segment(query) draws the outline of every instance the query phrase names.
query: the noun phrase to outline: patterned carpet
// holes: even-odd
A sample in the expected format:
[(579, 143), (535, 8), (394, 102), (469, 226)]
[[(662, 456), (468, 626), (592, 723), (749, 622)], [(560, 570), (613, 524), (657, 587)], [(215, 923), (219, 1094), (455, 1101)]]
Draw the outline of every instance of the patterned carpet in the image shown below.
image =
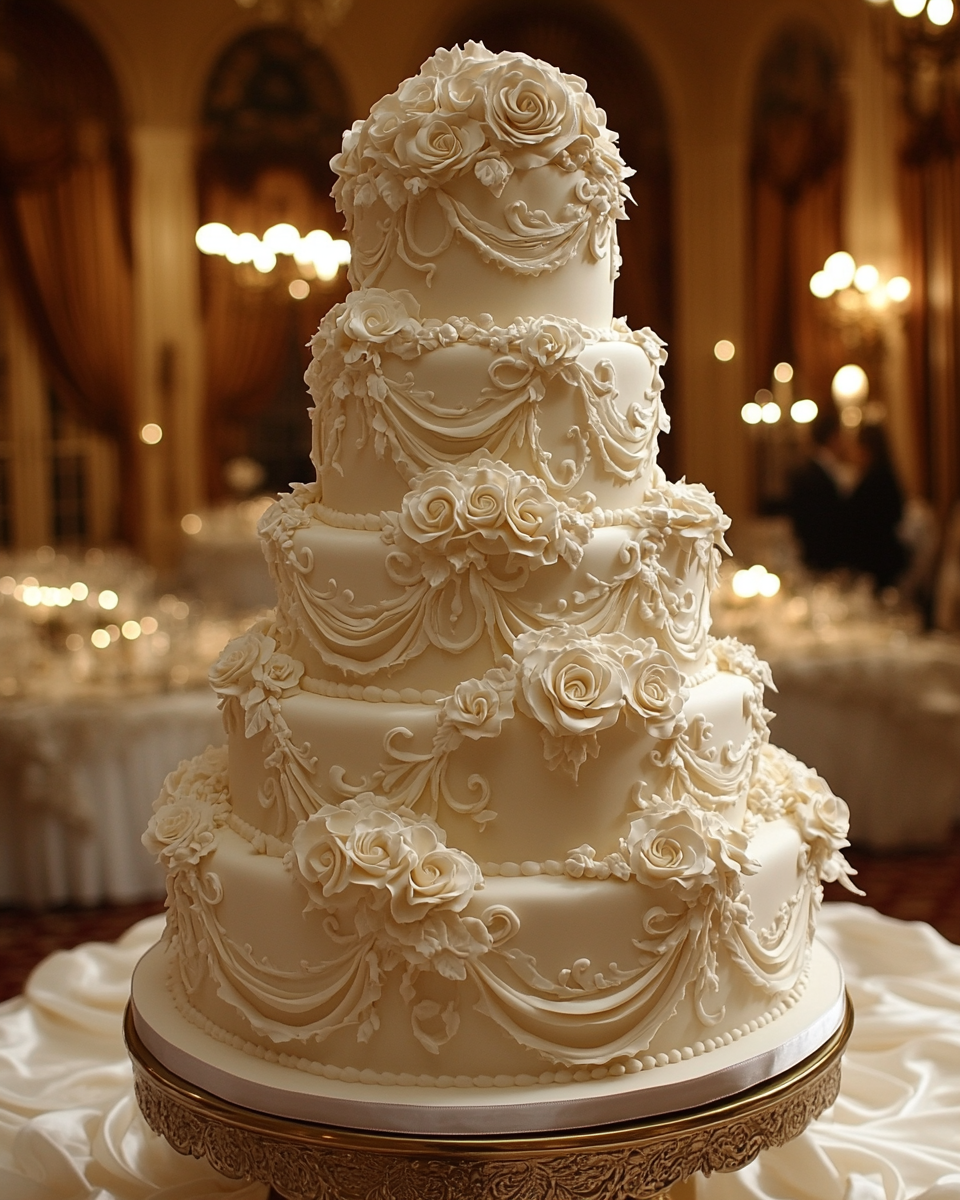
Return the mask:
[[(941, 849), (921, 853), (874, 855), (852, 849), (847, 855), (859, 873), (857, 881), (867, 894), (860, 903), (868, 904), (886, 915), (906, 920), (928, 922), (953, 943), (960, 944), (960, 831)], [(0, 908), (0, 1000), (19, 994), (32, 967), (55, 950), (66, 949), (86, 941), (113, 941), (134, 922), (163, 910), (161, 902), (90, 909), (60, 909), (42, 913)], [(828, 901), (854, 899), (838, 885), (829, 885), (826, 890)]]

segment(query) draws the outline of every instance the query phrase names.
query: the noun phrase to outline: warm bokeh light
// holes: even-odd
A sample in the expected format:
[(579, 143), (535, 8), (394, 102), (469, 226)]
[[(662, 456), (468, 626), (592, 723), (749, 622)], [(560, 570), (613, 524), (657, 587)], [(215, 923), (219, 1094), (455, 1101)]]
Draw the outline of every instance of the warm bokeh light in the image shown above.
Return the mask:
[(146, 616), (140, 620), (141, 631), (145, 635), (151, 635), (155, 633), (159, 626), (157, 620), (151, 616)]
[(932, 23), (938, 26), (944, 26), (950, 23), (954, 14), (954, 5), (953, 0), (929, 0), (926, 9), (927, 16)]
[(827, 272), (823, 270), (819, 270), (811, 277), (809, 285), (811, 292), (818, 298), (825, 299), (830, 297), (834, 293), (835, 288)]
[(277, 259), (276, 254), (266, 246), (260, 245), (257, 249), (253, 256), (252, 261), (254, 268), (262, 274), (268, 274), (276, 267)]
[(111, 638), (109, 632), (105, 629), (100, 628), (93, 631), (90, 636), (90, 640), (94, 647), (98, 649), (105, 649), (111, 644)]
[(288, 223), (280, 223), (272, 226), (265, 231), (262, 241), (264, 246), (275, 255), (282, 253), (288, 255), (293, 255), (298, 251), (301, 240), (300, 234), (296, 227)]
[(791, 419), (798, 424), (807, 424), (813, 421), (818, 414), (818, 407), (815, 401), (808, 398), (804, 398), (796, 401), (791, 405), (790, 412)]
[(830, 255), (825, 262), (824, 271), (833, 285), (835, 290), (841, 290), (848, 287), (853, 283), (856, 267), (855, 261), (851, 255), (844, 251), (839, 251)]
[(911, 284), (904, 276), (894, 276), (886, 283), (886, 291), (891, 300), (898, 303), (907, 299), (911, 291)]
[(727, 362), (733, 360), (735, 353), (735, 346), (730, 340), (722, 339), (716, 342), (713, 352), (715, 357), (722, 362)]
[(857, 428), (862, 422), (863, 418), (863, 414), (862, 410), (858, 404), (850, 404), (840, 412), (840, 419), (843, 425), (848, 428)]
[(310, 292), (310, 286), (308, 281), (300, 278), (291, 281), (288, 286), (288, 291), (291, 297), (296, 300), (301, 300), (306, 299)]
[(781, 417), (781, 408), (775, 401), (770, 401), (761, 406), (761, 418), (764, 423), (772, 425), (777, 423)]
[(204, 224), (197, 232), (195, 238), (197, 246), (204, 254), (213, 255), (225, 255), (228, 249), (232, 244), (235, 236), (228, 226), (218, 222)]
[(192, 513), (187, 513), (181, 519), (181, 529), (188, 535), (193, 536), (197, 534), (202, 530), (203, 524), (202, 518), (198, 514)]
[(77, 581), (70, 585), (70, 592), (73, 599), (79, 602), (86, 600), (89, 594), (89, 589), (87, 585), (81, 581)]
[(749, 599), (759, 595), (769, 598), (776, 594), (780, 589), (781, 583), (778, 576), (770, 572), (761, 564), (755, 564), (748, 569), (742, 569), (737, 571), (732, 578), (731, 585), (734, 594), (743, 599)]
[(865, 294), (870, 292), (875, 288), (879, 281), (879, 271), (875, 266), (868, 264), (858, 266), (854, 274), (854, 285), (860, 292)]
[(744, 422), (750, 425), (756, 425), (760, 423), (762, 419), (762, 408), (760, 404), (751, 401), (744, 404), (741, 409), (741, 417)]
[(129, 620), (124, 622), (120, 629), (123, 637), (128, 640), (135, 640), (141, 636), (142, 629), (140, 623), (133, 620)]
[(105, 589), (98, 594), (97, 598), (97, 602), (100, 608), (108, 611), (116, 608), (119, 602), (119, 598), (116, 592), (110, 589)]
[(163, 434), (162, 428), (159, 424), (153, 423), (148, 423), (143, 425), (140, 431), (140, 437), (141, 441), (148, 445), (156, 445), (162, 440)]
[(893, 0), (895, 10), (901, 15), (905, 17), (914, 17), (919, 15), (923, 10), (927, 0)]
[(789, 383), (793, 378), (794, 374), (794, 370), (791, 364), (787, 362), (778, 362), (773, 371), (773, 376), (776, 381), (780, 383)]
[(831, 387), (832, 395), (839, 405), (859, 403), (866, 399), (869, 391), (869, 381), (863, 368), (855, 364), (848, 364), (841, 367), (834, 376)]
[(68, 635), (65, 641), (66, 647), (69, 651), (76, 652), (82, 649), (84, 644), (83, 637), (79, 634), (74, 632)]

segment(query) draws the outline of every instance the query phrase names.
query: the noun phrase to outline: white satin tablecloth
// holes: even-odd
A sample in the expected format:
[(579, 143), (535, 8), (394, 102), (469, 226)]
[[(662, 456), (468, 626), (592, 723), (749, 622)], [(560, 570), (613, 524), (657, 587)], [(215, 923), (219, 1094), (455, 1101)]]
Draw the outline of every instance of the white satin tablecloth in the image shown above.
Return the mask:
[(132, 902), (164, 895), (163, 874), (139, 842), (164, 778), (181, 761), (225, 740), (215, 694), (208, 689), (137, 696), (123, 693), (101, 698), (76, 698), (61, 703), (27, 700), (0, 705), (0, 904), (40, 907), (71, 903)]
[[(695, 1180), (698, 1200), (960, 1200), (960, 951), (925, 925), (893, 921), (858, 905), (827, 905), (821, 919), (822, 936), (844, 962), (857, 1023), (844, 1061), (842, 1093), (834, 1107), (794, 1142), (761, 1158), (737, 1174)], [(49, 957), (33, 972), (24, 995), (0, 1006), (0, 1195), (5, 1200), (191, 1200), (228, 1195), (246, 1200), (265, 1200), (265, 1187), (224, 1180), (202, 1162), (180, 1156), (146, 1128), (132, 1096), (131, 1070), (121, 1040), (121, 1019), (134, 963), (159, 935), (163, 918), (152, 918), (133, 927), (116, 945), (90, 944)]]

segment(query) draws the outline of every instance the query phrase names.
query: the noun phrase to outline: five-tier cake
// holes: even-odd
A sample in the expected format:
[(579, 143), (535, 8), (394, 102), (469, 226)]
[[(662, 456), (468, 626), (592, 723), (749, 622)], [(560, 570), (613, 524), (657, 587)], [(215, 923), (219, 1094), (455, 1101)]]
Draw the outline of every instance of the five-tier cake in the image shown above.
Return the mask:
[(845, 879), (846, 808), (814, 773), (769, 743), (763, 694), (771, 679), (751, 647), (710, 637), (710, 600), (729, 522), (703, 485), (668, 481), (656, 463), (658, 433), (669, 427), (661, 396), (665, 344), (649, 329), (634, 331), (613, 315), (617, 220), (624, 219), (629, 171), (583, 82), (531, 58), (472, 45), (439, 52), (345, 135), (335, 194), (352, 244), (351, 293), (320, 324), (309, 372), (317, 479), (281, 497), (264, 516), (260, 532), (278, 593), (277, 612), (228, 645), (211, 672), (230, 743), (184, 765), (167, 780), (145, 840), (169, 873), (164, 985), (179, 1017), (205, 1038), (287, 1077), (345, 1084), (371, 1099), (439, 1087), (464, 1099), (492, 1088), (549, 1096), (691, 1061), (752, 1044), (800, 1001), (808, 985), (821, 880)]

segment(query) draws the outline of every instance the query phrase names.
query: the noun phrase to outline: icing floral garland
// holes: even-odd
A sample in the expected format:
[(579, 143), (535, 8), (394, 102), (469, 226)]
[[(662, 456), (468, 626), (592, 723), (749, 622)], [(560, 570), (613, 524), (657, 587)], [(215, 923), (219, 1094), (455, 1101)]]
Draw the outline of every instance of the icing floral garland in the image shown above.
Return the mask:
[[(356, 235), (350, 275), (352, 284), (374, 283), (395, 254), (431, 279), (437, 258), (456, 234), (474, 246), (484, 260), (526, 275), (558, 268), (583, 247), (595, 262), (609, 249), (614, 222), (625, 217), (626, 179), (631, 173), (616, 150), (617, 135), (606, 128), (605, 117), (590, 98), (583, 80), (523, 54), (492, 54), (481, 43), (467, 42), (464, 47), (438, 51), (415, 76), (375, 104), (366, 120), (358, 120), (344, 136), (342, 152), (330, 162), (338, 177), (333, 193), (349, 233), (371, 230), (370, 241)], [(552, 165), (571, 176), (568, 202), (555, 218), (540, 210), (531, 211), (520, 196), (503, 201), (504, 226), (493, 226), (475, 216), (465, 202), (461, 181), (473, 178), (500, 198), (514, 174)], [(413, 232), (416, 210), (427, 196), (433, 196), (447, 220), (447, 235), (427, 252), (417, 245)]]
[(521, 636), (514, 646), (519, 686), (525, 710), (541, 724), (546, 760), (552, 770), (560, 766), (576, 779), (583, 762), (599, 753), (598, 733), (616, 723), (624, 709), (629, 727), (642, 729), (655, 739), (676, 739), (687, 726), (681, 709), (688, 695), (674, 660), (651, 639), (632, 639), (618, 633), (588, 638), (580, 637), (575, 627), (563, 626)]
[[(399, 514), (382, 514), (384, 543), (397, 546), (401, 562), (416, 562), (415, 572), (436, 588), (471, 568), (484, 572), (494, 561), (504, 564), (495, 574), (513, 583), (528, 570), (555, 563), (561, 558), (573, 567), (579, 563), (590, 530), (582, 515), (552, 499), (541, 480), (511, 468), (508, 464), (482, 459), (475, 467), (435, 469), (413, 479)], [(387, 558), (387, 569), (398, 581), (409, 582), (408, 574), (397, 567), (397, 554)]]
[(227, 747), (210, 747), (201, 757), (181, 762), (177, 769), (167, 775), (160, 793), (153, 805), (153, 814), (141, 839), (144, 846), (173, 877), (188, 867), (194, 867), (215, 848), (218, 832), (228, 821), (231, 810), (227, 777)]

